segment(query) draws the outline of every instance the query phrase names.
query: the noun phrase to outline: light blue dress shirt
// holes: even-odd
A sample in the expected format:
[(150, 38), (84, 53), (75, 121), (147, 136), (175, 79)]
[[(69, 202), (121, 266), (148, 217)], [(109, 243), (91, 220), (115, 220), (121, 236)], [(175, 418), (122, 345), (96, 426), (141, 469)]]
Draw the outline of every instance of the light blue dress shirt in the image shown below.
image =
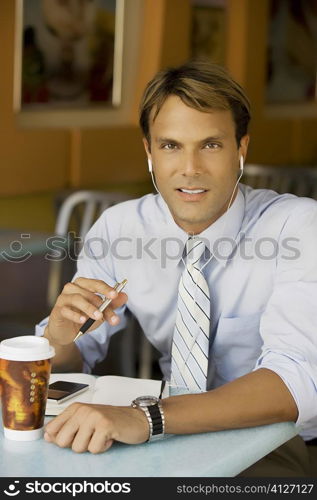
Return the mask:
[[(282, 378), (296, 401), (299, 411), (297, 425), (303, 438), (307, 440), (317, 437), (317, 202), (308, 198), (299, 198), (290, 194), (280, 195), (270, 190), (256, 190), (240, 183), (238, 194), (229, 210), (201, 234), (210, 250), (211, 258), (205, 261), (203, 271), (210, 288), (211, 302), (211, 336), (207, 387), (212, 389), (259, 368), (267, 368), (275, 372)], [(76, 342), (84, 361), (84, 371), (88, 372), (106, 356), (110, 337), (126, 325), (125, 314), (126, 306), (136, 316), (146, 336), (161, 354), (160, 364), (163, 374), (169, 379), (172, 338), (176, 317), (179, 280), (184, 268), (182, 254), (188, 234), (175, 223), (166, 204), (160, 195), (149, 194), (141, 198), (124, 202), (107, 209), (90, 230), (78, 259), (78, 269), (74, 279), (79, 276), (100, 279), (111, 285), (128, 278), (125, 291), (129, 295), (127, 304), (116, 311), (122, 320), (116, 327), (105, 323), (91, 333), (83, 336)], [(36, 328), (36, 335), (42, 335), (47, 321), (46, 317)]]

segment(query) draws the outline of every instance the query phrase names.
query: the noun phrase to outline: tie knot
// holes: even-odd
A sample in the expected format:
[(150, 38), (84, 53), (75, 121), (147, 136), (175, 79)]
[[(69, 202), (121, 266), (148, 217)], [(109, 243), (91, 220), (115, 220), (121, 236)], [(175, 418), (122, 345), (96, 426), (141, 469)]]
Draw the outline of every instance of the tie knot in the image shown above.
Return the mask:
[(189, 263), (193, 265), (200, 260), (204, 252), (206, 247), (204, 242), (202, 239), (198, 238), (191, 237), (187, 240), (186, 247), (186, 259), (187, 263)]

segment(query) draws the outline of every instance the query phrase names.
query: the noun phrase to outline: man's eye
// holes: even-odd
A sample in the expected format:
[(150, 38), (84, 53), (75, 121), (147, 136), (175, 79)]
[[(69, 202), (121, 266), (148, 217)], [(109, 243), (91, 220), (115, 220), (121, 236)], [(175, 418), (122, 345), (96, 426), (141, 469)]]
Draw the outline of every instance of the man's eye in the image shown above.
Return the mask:
[(172, 143), (166, 143), (161, 145), (162, 149), (169, 150), (171, 150), (176, 149), (176, 145)]
[(218, 149), (222, 146), (220, 144), (211, 142), (210, 143), (206, 143), (204, 147), (207, 149)]

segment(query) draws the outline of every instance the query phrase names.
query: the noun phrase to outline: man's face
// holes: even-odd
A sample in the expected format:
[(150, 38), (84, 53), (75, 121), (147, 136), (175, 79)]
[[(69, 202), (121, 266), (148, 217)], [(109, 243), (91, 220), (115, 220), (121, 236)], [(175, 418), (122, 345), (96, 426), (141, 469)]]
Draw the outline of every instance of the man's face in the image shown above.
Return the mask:
[(150, 144), (144, 139), (145, 148), (153, 164), (153, 170), (157, 186), (162, 196), (167, 204), (176, 223), (188, 233), (199, 234), (221, 216), (226, 210), (236, 182), (239, 171), (239, 159), (241, 155), (246, 156), (248, 136), (243, 137), (239, 149), (235, 137), (235, 125), (230, 111), (224, 110), (216, 110), (210, 113), (198, 111), (185, 105), (178, 96), (169, 96), (153, 122), (153, 110), (150, 119)]

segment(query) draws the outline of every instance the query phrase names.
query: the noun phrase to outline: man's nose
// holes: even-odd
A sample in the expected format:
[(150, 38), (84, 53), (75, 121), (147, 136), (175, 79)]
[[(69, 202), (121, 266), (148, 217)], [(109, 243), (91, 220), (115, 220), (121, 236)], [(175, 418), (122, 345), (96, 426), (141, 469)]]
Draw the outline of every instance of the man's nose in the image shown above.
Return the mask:
[(183, 175), (187, 176), (191, 176), (198, 175), (201, 173), (201, 165), (198, 157), (197, 154), (193, 153), (189, 153), (185, 155), (184, 156), (183, 160), (182, 171)]

